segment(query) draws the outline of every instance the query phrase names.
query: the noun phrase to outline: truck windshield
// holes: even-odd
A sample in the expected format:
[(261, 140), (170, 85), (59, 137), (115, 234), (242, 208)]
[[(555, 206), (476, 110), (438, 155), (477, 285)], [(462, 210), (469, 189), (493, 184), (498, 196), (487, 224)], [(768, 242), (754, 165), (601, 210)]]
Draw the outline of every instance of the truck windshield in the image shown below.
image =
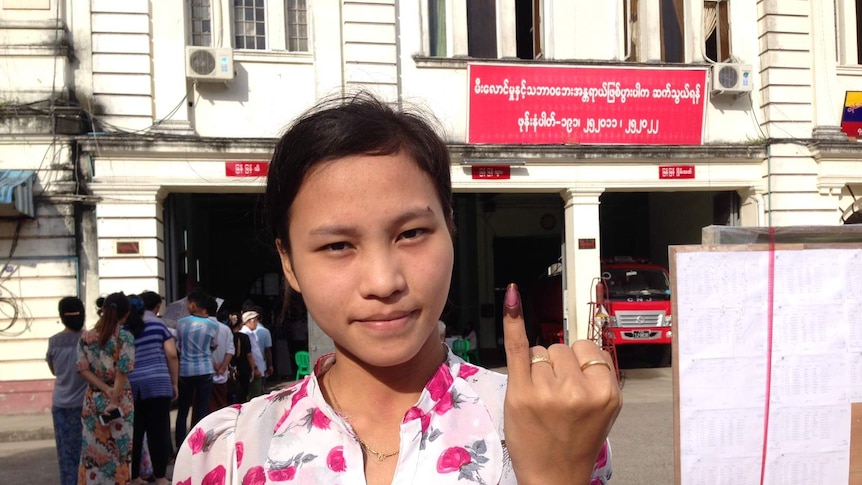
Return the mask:
[(607, 281), (610, 298), (622, 298), (634, 296), (664, 296), (669, 297), (669, 282), (665, 273), (661, 270), (639, 269), (613, 269), (604, 271), (611, 276)]

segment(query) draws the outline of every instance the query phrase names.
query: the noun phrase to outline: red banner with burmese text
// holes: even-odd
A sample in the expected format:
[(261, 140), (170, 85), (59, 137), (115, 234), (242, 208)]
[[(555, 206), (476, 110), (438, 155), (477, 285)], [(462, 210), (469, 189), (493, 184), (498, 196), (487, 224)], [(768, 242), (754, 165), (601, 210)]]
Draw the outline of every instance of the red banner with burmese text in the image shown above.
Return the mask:
[(469, 64), (468, 143), (479, 144), (645, 144), (702, 145), (707, 75), (707, 68), (643, 68), (596, 66), (535, 66), (492, 64)]

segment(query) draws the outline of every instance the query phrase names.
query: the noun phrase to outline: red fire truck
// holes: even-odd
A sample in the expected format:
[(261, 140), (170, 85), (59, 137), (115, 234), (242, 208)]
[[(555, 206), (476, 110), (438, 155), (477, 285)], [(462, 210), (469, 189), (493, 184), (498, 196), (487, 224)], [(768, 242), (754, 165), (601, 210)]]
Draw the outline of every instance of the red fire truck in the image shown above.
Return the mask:
[(612, 340), (615, 345), (648, 344), (660, 344), (650, 354), (654, 364), (668, 365), (670, 358), (670, 345), (672, 337), (671, 324), (672, 320), (669, 275), (665, 268), (642, 259), (626, 257), (619, 257), (609, 260), (603, 260), (601, 264), (602, 277), (596, 288), (596, 300), (597, 316), (603, 323), (603, 337), (606, 344)]

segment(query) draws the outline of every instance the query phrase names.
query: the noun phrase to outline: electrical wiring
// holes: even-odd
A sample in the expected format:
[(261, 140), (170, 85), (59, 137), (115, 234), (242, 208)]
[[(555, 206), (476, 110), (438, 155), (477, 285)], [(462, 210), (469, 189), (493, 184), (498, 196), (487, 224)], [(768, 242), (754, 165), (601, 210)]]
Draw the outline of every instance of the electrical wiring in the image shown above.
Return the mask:
[(12, 272), (7, 272), (6, 270), (14, 255), (18, 245), (23, 220), (19, 219), (16, 224), (8, 257), (2, 267), (0, 267), (0, 273), (4, 274), (0, 280), (0, 305), (6, 305), (12, 309), (11, 315), (0, 307), (0, 313), (8, 317), (10, 320), (8, 324), (0, 330), (0, 335), (7, 336), (6, 333), (17, 324), (20, 311), (17, 299), (4, 285), (11, 277)]

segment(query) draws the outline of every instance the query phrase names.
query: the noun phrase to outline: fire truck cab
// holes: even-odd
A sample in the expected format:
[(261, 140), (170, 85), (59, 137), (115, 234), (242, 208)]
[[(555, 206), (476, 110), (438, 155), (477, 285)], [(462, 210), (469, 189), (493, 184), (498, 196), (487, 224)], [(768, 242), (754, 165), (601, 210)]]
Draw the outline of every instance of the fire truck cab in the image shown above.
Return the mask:
[(596, 289), (597, 317), (602, 320), (602, 335), (605, 344), (613, 343), (618, 346), (636, 344), (665, 344), (656, 353), (663, 364), (669, 361), (669, 345), (672, 339), (671, 325), (672, 321), (670, 285), (669, 274), (665, 268), (642, 259), (627, 257), (617, 257), (601, 261), (602, 278)]

